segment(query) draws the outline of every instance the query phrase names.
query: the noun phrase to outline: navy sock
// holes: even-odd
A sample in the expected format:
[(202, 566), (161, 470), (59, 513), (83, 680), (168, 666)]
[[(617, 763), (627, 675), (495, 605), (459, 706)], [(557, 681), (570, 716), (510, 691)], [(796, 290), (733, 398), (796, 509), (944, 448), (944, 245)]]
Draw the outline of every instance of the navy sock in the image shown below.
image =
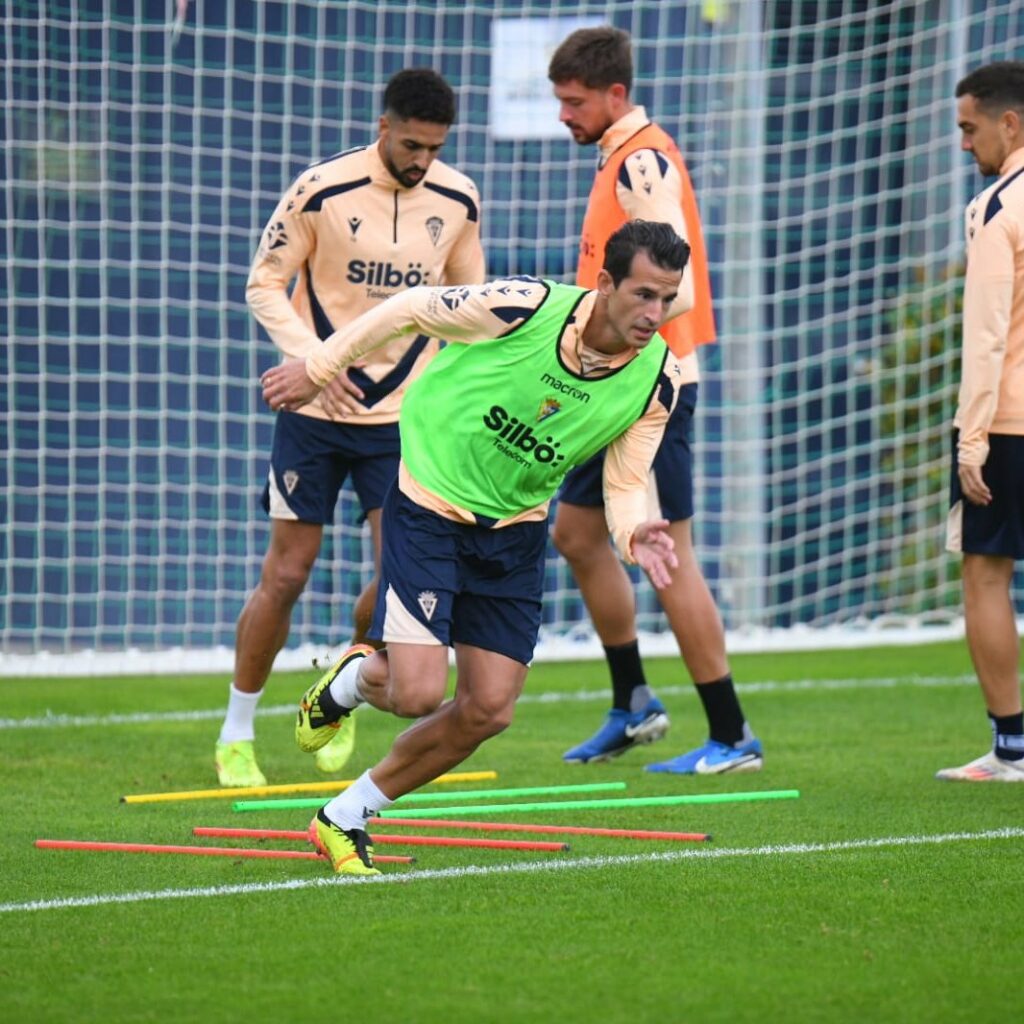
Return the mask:
[(716, 681), (697, 685), (696, 690), (701, 699), (708, 722), (710, 739), (729, 745), (739, 744), (745, 737), (745, 720), (736, 695), (732, 678), (730, 674)]
[(994, 751), (996, 756), (1003, 760), (1015, 761), (1024, 759), (1024, 712), (1019, 712), (1008, 716), (996, 716), (989, 713), (989, 718), (993, 729)]
[(607, 662), (610, 670), (613, 692), (613, 708), (628, 711), (635, 710), (630, 706), (634, 689), (647, 686), (638, 646), (638, 640), (626, 644), (604, 647)]

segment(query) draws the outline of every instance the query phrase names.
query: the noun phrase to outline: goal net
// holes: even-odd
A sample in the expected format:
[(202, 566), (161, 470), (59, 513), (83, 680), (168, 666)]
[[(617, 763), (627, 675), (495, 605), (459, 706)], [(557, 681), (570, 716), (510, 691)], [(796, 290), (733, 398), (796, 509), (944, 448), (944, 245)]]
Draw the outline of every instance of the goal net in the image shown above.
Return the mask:
[[(489, 277), (518, 272), (569, 280), (597, 151), (575, 146), (557, 121), (543, 69), (553, 41), (582, 22), (611, 22), (633, 34), (637, 75), (633, 98), (678, 140), (692, 172), (706, 227), (721, 344), (703, 349), (697, 436), (695, 537), (702, 564), (733, 639), (782, 631), (789, 636), (956, 619), (959, 607), (958, 565), (942, 551), (951, 419), (956, 394), (963, 203), (984, 184), (957, 145), (954, 83), (978, 63), (1024, 55), (1024, 14), (1017, 0), (841, 0), (540, 2), (267, 0), (205, 5), (178, 0), (14, 0), (0, 6), (0, 131), (3, 141), (0, 348), (0, 666), (92, 664), (106, 652), (161, 652), (160, 668), (220, 665), (233, 645), (235, 620), (257, 579), (269, 532), (259, 504), (274, 419), (260, 402), (257, 379), (277, 353), (244, 306), (244, 281), (259, 234), (283, 189), (307, 163), (375, 139), (384, 82), (402, 66), (433, 65), (457, 88), (460, 114), (443, 156), (480, 185)], [(368, 540), (347, 490), (306, 592), (295, 610), (288, 652), (347, 639), (354, 599), (373, 569)], [(594, 651), (589, 621), (569, 572), (550, 550), (541, 656)], [(652, 650), (672, 648), (653, 590), (636, 575), (639, 624)]]

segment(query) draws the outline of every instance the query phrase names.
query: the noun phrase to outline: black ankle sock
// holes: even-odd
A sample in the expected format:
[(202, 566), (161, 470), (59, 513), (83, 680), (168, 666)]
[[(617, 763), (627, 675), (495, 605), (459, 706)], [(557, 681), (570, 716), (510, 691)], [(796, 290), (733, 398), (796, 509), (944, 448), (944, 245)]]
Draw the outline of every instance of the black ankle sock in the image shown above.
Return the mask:
[(634, 689), (646, 685), (646, 681), (637, 643), (635, 640), (627, 644), (604, 647), (605, 653), (611, 676), (613, 692), (613, 707), (620, 710), (631, 711), (631, 699)]
[(996, 756), (1004, 760), (1013, 761), (1024, 759), (1024, 712), (1020, 712), (1007, 716), (996, 716), (989, 713), (989, 718), (992, 725), (994, 741), (994, 749)]
[(733, 680), (730, 674), (716, 681), (697, 685), (696, 690), (701, 699), (708, 722), (710, 739), (729, 745), (735, 745), (743, 740), (745, 720), (735, 692)]

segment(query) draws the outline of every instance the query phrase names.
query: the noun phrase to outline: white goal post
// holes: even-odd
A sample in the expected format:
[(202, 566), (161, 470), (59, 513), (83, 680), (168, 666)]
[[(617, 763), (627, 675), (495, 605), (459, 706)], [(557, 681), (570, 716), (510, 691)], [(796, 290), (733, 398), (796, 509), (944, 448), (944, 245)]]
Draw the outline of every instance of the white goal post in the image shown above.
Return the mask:
[[(231, 5), (160, 0), (15, 0), (0, 6), (0, 122), (4, 162), (0, 199), (0, 674), (136, 669), (136, 657), (163, 670), (229, 667), (236, 617), (257, 578), (269, 530), (259, 505), (273, 424), (256, 382), (276, 353), (244, 306), (244, 278), (261, 229), (286, 185), (305, 164), (375, 138), (384, 82), (402, 66), (432, 65), (456, 87), (460, 113), (443, 156), (480, 185), (489, 276), (520, 272), (569, 280), (596, 151), (538, 127), (557, 114), (543, 76), (523, 89), (539, 131), (510, 127), (493, 74), (496, 32), (524, 19), (607, 21), (632, 32), (637, 72), (633, 98), (678, 140), (693, 177), (706, 228), (720, 343), (704, 350), (696, 442), (697, 548), (735, 649), (781, 635), (789, 643), (837, 643), (837, 636), (884, 639), (886, 627), (956, 626), (960, 605), (957, 563), (942, 551), (950, 421), (956, 392), (963, 203), (984, 184), (958, 144), (953, 93), (958, 78), (982, 62), (1024, 56), (1024, 12), (1018, 0), (764, 0), (546, 0), (534, 3), (505, 0), (239, 0)], [(346, 491), (278, 665), (305, 661), (308, 649), (345, 642), (355, 599), (371, 568), (369, 544)], [(571, 576), (551, 549), (540, 658), (600, 653)], [(637, 576), (638, 617), (645, 654), (675, 650), (651, 587)], [(546, 66), (546, 35), (522, 60)]]

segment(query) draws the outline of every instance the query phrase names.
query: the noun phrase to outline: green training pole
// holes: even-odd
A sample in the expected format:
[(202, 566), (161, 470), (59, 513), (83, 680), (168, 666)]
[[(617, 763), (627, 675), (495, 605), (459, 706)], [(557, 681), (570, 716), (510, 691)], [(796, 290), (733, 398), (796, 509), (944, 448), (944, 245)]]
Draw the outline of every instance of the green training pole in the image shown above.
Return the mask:
[[(515, 797), (626, 790), (626, 782), (603, 782), (583, 784), (480, 790), (456, 792), (414, 792), (398, 798), (395, 804), (454, 802), (469, 798)], [(232, 809), (237, 812), (274, 809), (293, 809), (321, 807), (325, 802), (324, 798), (288, 798), (244, 801), (237, 801), (232, 804)]]
[[(563, 801), (447, 807), (443, 810), (446, 815), (461, 814), (496, 814), (508, 812), (533, 812), (663, 806), (765, 800), (794, 799), (800, 795), (798, 790), (780, 790), (643, 797)], [(378, 813), (381, 818), (393, 817), (412, 818), (430, 817), (432, 813), (429, 808), (385, 810)]]

